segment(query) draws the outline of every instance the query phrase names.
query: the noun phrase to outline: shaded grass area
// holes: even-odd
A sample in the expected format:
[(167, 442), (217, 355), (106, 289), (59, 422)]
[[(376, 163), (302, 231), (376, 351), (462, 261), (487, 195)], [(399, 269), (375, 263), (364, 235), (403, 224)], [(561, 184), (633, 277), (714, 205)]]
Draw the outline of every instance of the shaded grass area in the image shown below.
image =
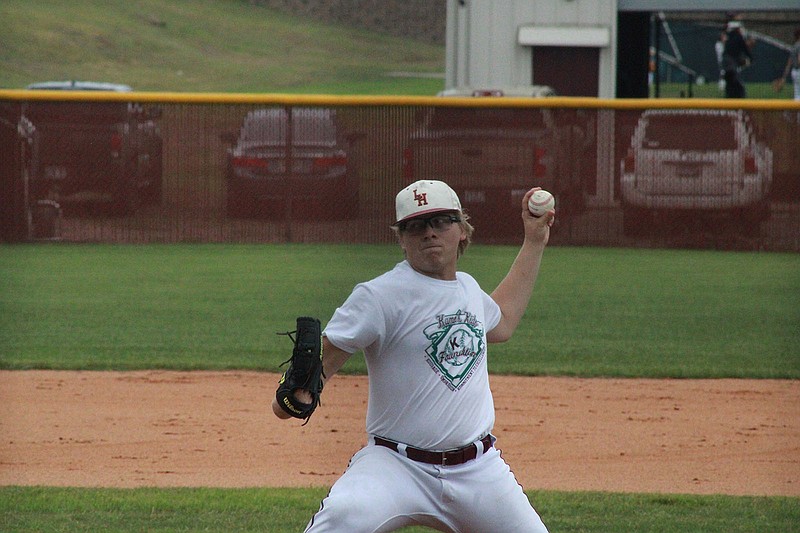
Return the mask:
[[(277, 370), (290, 351), (287, 339), (274, 333), (293, 329), (296, 315), (315, 315), (325, 323), (356, 284), (390, 269), (402, 257), (396, 245), (14, 245), (0, 246), (0, 369), (238, 369)], [(509, 342), (489, 347), (491, 372), (536, 375), (709, 378), (717, 377), (800, 378), (800, 305), (800, 256), (793, 254), (552, 247), (547, 250), (533, 299), (515, 336)], [(461, 268), (473, 274), (489, 293), (503, 277), (518, 251), (514, 246), (473, 246), (462, 259)], [(348, 362), (345, 372), (362, 373), (366, 369), (360, 353)]]
[[(273, 489), (269, 488), (227, 489), (194, 488), (190, 489), (92, 489), (25, 487), (1, 487), (0, 492), (0, 518), (4, 531), (24, 532), (91, 531), (127, 532), (132, 531), (258, 531), (268, 533), (283, 533), (302, 530), (326, 493), (326, 489)], [(791, 531), (800, 521), (800, 506), (797, 498), (630, 494), (615, 494), (592, 492), (575, 493), (547, 491), (530, 491), (528, 496), (550, 530), (562, 532), (608, 532), (669, 533), (673, 532), (722, 533), (761, 531)], [(433, 531), (420, 527), (402, 529), (405, 533)]]

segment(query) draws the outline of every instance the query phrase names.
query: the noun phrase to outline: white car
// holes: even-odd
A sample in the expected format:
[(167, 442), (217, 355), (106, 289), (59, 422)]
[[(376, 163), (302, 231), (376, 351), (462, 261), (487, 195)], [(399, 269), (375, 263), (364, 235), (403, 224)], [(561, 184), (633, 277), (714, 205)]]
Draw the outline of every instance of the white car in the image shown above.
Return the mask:
[(700, 215), (734, 215), (756, 225), (769, 216), (769, 195), (772, 183), (773, 152), (756, 138), (748, 115), (740, 110), (647, 110), (642, 114), (634, 131), (628, 152), (621, 164), (621, 194), (625, 234), (635, 234), (645, 231), (654, 214), (676, 215), (684, 211)]

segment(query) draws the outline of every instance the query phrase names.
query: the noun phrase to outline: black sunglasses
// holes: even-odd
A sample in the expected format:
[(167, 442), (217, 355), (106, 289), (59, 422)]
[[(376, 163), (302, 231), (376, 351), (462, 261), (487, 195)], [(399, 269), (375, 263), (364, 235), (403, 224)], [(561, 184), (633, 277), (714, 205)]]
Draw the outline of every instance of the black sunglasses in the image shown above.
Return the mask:
[(425, 218), (416, 218), (398, 223), (398, 229), (403, 232), (413, 235), (420, 235), (424, 233), (429, 225), (435, 231), (443, 231), (449, 229), (453, 223), (457, 223), (461, 221), (461, 216), (450, 214), (443, 214)]

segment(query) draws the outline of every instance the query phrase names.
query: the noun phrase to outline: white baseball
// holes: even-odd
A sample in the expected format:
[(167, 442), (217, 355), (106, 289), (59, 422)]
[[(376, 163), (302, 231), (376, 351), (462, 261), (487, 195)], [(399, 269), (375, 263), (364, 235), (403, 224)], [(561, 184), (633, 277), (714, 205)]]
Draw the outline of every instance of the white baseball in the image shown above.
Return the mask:
[(549, 211), (555, 209), (555, 198), (550, 192), (543, 190), (538, 190), (532, 194), (528, 201), (528, 208), (532, 215), (536, 217), (540, 217), (544, 215)]

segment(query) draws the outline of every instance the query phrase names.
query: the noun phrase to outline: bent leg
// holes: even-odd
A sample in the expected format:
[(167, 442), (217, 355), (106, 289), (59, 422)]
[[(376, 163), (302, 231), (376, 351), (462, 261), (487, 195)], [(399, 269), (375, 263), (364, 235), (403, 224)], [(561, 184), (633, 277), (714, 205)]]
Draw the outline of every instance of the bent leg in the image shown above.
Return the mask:
[(538, 514), (532, 506), (515, 477), (497, 449), (491, 449), (483, 456), (467, 465), (463, 472), (453, 471), (448, 480), (452, 480), (454, 519), (458, 519), (459, 531), (486, 532), (547, 533), (547, 529)]
[(413, 525), (426, 525), (432, 527), (443, 527), (431, 502), (438, 482), (408, 460), (385, 448), (376, 446), (367, 446), (354, 455), (346, 472), (336, 481), (327, 497), (323, 500), (319, 510), (306, 527), (306, 533), (346, 532), (351, 533), (382, 533)]

